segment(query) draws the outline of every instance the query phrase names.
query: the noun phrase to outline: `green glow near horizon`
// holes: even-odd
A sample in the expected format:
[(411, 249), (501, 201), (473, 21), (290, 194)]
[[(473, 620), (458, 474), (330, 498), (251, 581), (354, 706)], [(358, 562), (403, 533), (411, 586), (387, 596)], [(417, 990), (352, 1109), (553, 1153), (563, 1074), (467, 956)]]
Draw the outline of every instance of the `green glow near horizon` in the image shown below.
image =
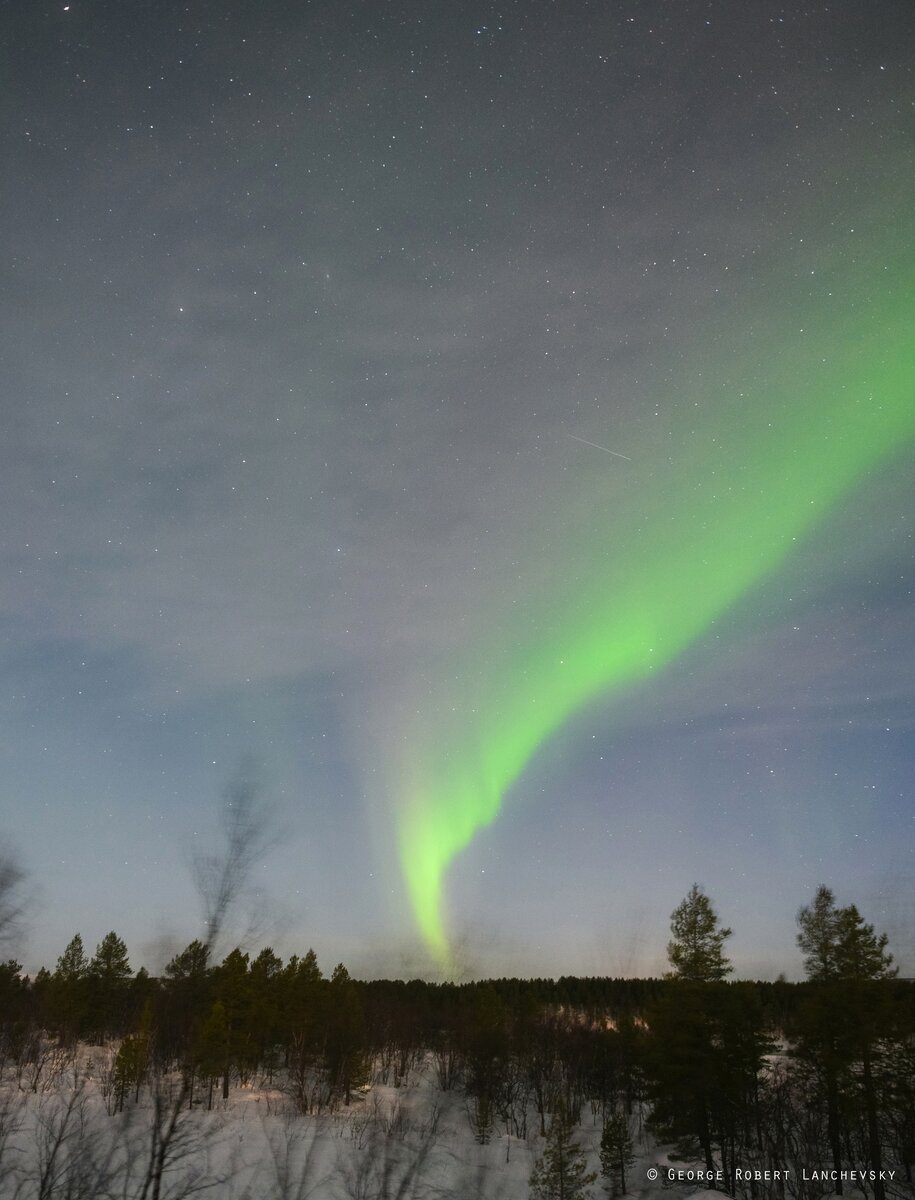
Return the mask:
[[(544, 633), (535, 636), (507, 628), (489, 645), (502, 647), (438, 683), (435, 711), (422, 715), (403, 770), (399, 834), (402, 868), (417, 921), (428, 947), (444, 966), (450, 951), (443, 916), (443, 879), (451, 861), (499, 812), (503, 796), (544, 741), (587, 702), (657, 673), (708, 631), (713, 622), (796, 550), (798, 544), (856, 483), (915, 435), (915, 393), (910, 334), (915, 299), (898, 272), (894, 288), (885, 273), (878, 281), (882, 302), (846, 307), (838, 320), (827, 304), (819, 314), (804, 313), (805, 330), (770, 338), (769, 355), (727, 370), (729, 381), (710, 381), (699, 405), (695, 386), (677, 403), (680, 413), (699, 413), (681, 432), (684, 466), (668, 461), (639, 478), (638, 457), (630, 471), (634, 486), (664, 498), (632, 528), (615, 523), (603, 547), (592, 546), (587, 579), (573, 594), (559, 581)], [(752, 389), (749, 401), (704, 403), (713, 386), (718, 396)], [(696, 437), (713, 447), (696, 455)]]

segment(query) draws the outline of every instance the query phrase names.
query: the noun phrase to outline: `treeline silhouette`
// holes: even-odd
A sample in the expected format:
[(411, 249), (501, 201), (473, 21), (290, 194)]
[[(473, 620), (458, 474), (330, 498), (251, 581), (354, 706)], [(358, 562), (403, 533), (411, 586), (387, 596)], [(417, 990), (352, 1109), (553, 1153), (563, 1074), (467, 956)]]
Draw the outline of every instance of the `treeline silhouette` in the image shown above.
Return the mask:
[[(647, 1129), (679, 1156), (719, 1175), (712, 1183), (733, 1195), (815, 1198), (853, 1186), (876, 1199), (911, 1192), (915, 1154), (915, 983), (894, 978), (886, 954), (857, 971), (824, 968), (805, 982), (726, 982), (727, 961), (720, 956), (702, 969), (712, 978), (690, 978), (690, 932), (675, 923), (671, 959), (679, 968), (667, 979), (497, 979), (466, 984), (353, 979), (341, 963), (325, 978), (312, 951), (284, 962), (268, 947), (253, 956), (236, 949), (216, 964), (205, 942), (193, 941), (157, 977), (130, 968), (127, 947), (115, 932), (106, 936), (90, 959), (77, 934), (52, 970), (26, 979), (13, 959), (0, 966), (0, 1069), (22, 1089), (38, 1089), (43, 1062), (82, 1041), (116, 1047), (104, 1091), (111, 1115), (160, 1094), (163, 1078), (181, 1080), (169, 1103), (210, 1109), (234, 1087), (265, 1086), (282, 1092), (302, 1115), (327, 1113), (349, 1104), (373, 1081), (399, 1087), (421, 1070), (431, 1072), (440, 1090), (462, 1093), (474, 1138), (482, 1144), (497, 1136), (547, 1135), (558, 1114), (568, 1127), (589, 1119), (616, 1130), (608, 1171), (612, 1189), (622, 1190), (634, 1140)], [(687, 915), (707, 917), (696, 888)], [(727, 936), (712, 912), (713, 948)], [(842, 942), (835, 923), (830, 927), (834, 948)]]

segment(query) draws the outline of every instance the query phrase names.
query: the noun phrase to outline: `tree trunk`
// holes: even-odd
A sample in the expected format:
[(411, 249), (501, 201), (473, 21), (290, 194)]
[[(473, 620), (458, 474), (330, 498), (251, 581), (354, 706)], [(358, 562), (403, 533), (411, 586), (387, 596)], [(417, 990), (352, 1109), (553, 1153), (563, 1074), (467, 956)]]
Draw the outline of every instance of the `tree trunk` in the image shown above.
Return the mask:
[(862, 1056), (862, 1069), (867, 1127), (868, 1149), (872, 1167), (877, 1175), (874, 1184), (874, 1200), (885, 1200), (885, 1188), (880, 1176), (882, 1161), (881, 1147), (877, 1113), (877, 1105), (872, 1073), (871, 1047), (865, 1043)]
[(828, 1137), (832, 1154), (834, 1168), (836, 1172), (835, 1191), (836, 1195), (843, 1195), (844, 1191), (841, 1176), (842, 1155), (839, 1122), (839, 1103), (837, 1081), (833, 1070), (830, 1066), (827, 1070), (827, 1109)]

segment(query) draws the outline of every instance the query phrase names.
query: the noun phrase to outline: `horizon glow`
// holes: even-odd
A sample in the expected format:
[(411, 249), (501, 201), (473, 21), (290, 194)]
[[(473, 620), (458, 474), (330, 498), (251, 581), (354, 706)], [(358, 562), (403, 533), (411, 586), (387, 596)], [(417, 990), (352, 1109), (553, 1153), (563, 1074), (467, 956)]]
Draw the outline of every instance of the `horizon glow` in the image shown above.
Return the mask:
[[(404, 760), (399, 766), (398, 832), (402, 870), (417, 924), (430, 951), (444, 968), (451, 960), (444, 916), (444, 885), (447, 868), (479, 830), (495, 821), (508, 790), (542, 744), (588, 702), (660, 672), (706, 633), (714, 621), (787, 560), (813, 528), (871, 471), (915, 435), (915, 394), (909, 337), (915, 297), (898, 262), (872, 279), (879, 304), (859, 285), (855, 304), (822, 300), (813, 314), (805, 297), (790, 307), (804, 319), (767, 339), (768, 346), (749, 338), (750, 354), (713, 372), (701, 395), (694, 385), (678, 401), (673, 455), (660, 463), (622, 446), (636, 460), (625, 468), (637, 493), (663, 498), (653, 509), (631, 499), (597, 555), (593, 541), (572, 550), (556, 567), (557, 588), (532, 628), (503, 627), (485, 642), (477, 661), (466, 660), (434, 684), (405, 740)], [(741, 328), (732, 344), (749, 342)]]

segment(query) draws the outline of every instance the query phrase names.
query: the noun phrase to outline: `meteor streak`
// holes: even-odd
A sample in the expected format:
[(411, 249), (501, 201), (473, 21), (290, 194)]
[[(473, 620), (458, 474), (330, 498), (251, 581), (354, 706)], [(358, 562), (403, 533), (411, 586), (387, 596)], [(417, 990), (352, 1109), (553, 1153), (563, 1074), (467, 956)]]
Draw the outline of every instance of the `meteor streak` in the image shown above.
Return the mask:
[(588, 440), (572, 434), (567, 434), (568, 437), (580, 443), (597, 449), (609, 454), (631, 462), (632, 460), (629, 456)]

